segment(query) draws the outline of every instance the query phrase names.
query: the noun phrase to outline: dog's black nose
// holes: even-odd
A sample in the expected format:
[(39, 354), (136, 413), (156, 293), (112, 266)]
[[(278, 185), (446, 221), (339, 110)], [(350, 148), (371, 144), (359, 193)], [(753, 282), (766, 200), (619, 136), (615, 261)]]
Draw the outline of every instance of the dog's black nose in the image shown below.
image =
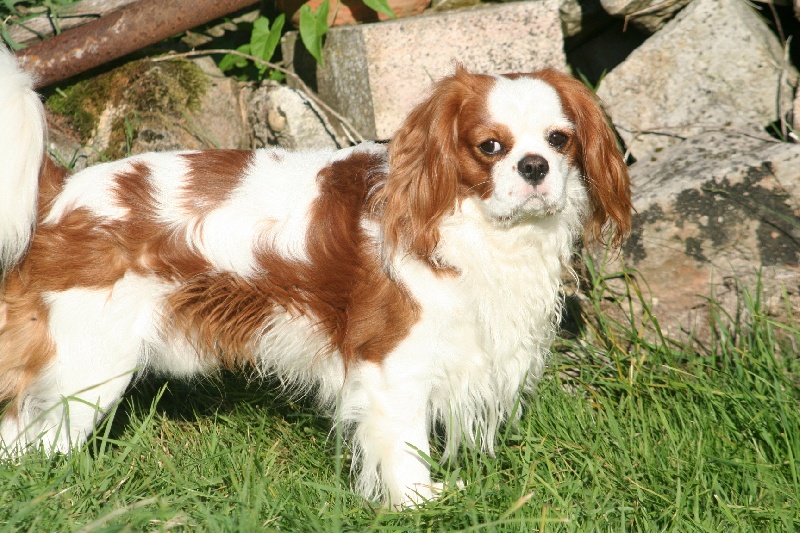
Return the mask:
[(539, 155), (527, 155), (522, 159), (520, 160), (517, 166), (519, 174), (528, 182), (533, 185), (537, 185), (543, 181), (549, 170), (549, 165), (546, 159)]

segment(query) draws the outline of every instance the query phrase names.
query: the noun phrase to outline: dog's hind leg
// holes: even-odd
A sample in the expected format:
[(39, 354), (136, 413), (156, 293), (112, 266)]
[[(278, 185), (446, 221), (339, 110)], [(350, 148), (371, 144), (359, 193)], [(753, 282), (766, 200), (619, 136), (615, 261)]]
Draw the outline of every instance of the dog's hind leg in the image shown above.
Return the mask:
[(157, 329), (153, 295), (141, 290), (142, 284), (125, 278), (110, 289), (89, 289), (79, 288), (44, 294), (48, 309), (48, 329), (55, 352), (55, 358), (26, 386), (0, 424), (0, 435), (8, 449), (21, 451), (31, 443), (41, 442), (46, 451), (66, 452), (83, 443), (106, 413), (119, 401), (135, 373), (144, 365), (147, 346)]

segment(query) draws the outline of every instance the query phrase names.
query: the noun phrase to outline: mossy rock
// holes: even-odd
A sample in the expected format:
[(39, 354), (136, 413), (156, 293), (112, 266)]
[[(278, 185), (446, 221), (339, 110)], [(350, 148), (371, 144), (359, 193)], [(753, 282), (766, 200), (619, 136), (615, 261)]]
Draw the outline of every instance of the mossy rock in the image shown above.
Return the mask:
[[(51, 111), (64, 117), (84, 145), (88, 145), (97, 155), (98, 160), (119, 158), (129, 154), (154, 149), (188, 149), (214, 147), (242, 147), (241, 136), (217, 142), (203, 130), (220, 122), (220, 117), (236, 122), (239, 113), (231, 112), (238, 107), (235, 83), (219, 74), (215, 80), (207, 67), (202, 68), (194, 62), (180, 59), (155, 62), (147, 58), (129, 63), (109, 72), (68, 87), (50, 97), (46, 103)], [(243, 129), (240, 123), (231, 125), (233, 129)], [(227, 88), (219, 95), (219, 88), (227, 84)], [(220, 105), (226, 109), (219, 111), (212, 108)]]

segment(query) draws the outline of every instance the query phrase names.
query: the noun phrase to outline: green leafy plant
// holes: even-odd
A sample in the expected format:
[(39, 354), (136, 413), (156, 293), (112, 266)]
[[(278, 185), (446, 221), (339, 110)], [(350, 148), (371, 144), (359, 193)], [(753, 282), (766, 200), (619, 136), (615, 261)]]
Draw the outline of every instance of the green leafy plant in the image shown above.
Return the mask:
[[(264, 61), (270, 61), (274, 55), (280, 40), (286, 17), (281, 13), (272, 23), (265, 17), (260, 17), (254, 21), (250, 42), (238, 47), (237, 51), (246, 54), (251, 55)], [(219, 67), (224, 73), (234, 68), (245, 68), (248, 64), (248, 59), (228, 53), (219, 63)], [(255, 65), (258, 71), (259, 79), (262, 79), (270, 68), (266, 65), (259, 63)], [(283, 75), (273, 70), (270, 74), (270, 79), (279, 79)]]
[[(329, 29), (328, 18), (330, 11), (330, 5), (329, 0), (324, 0), (314, 12), (307, 3), (300, 8), (299, 27), (299, 31), (301, 39), (306, 48), (319, 64), (323, 64), (322, 52), (323, 38)], [(388, 4), (387, 0), (362, 0), (365, 5), (375, 11), (386, 15), (392, 18), (397, 16)]]

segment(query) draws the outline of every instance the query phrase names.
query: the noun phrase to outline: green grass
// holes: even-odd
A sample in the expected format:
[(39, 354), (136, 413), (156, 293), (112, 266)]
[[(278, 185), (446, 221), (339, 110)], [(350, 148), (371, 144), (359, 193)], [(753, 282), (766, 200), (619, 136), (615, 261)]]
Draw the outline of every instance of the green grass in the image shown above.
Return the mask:
[[(710, 353), (697, 353), (660, 338), (650, 322), (648, 335), (632, 334), (628, 325), (590, 318), (585, 337), (562, 341), (546, 376), (518, 425), (504, 427), (495, 459), (467, 451), (437, 472), (438, 478), (463, 479), (466, 485), (419, 509), (396, 513), (375, 507), (349, 492), (347, 460), (337, 460), (340, 440), (307, 404), (287, 400), (277, 388), (234, 377), (188, 384), (147, 381), (138, 386), (80, 454), (48, 458), (33, 452), (16, 464), (0, 464), (0, 531), (251, 531), (258, 530), (313, 531), (792, 531), (800, 529), (800, 366), (793, 347), (800, 335), (795, 319), (777, 323), (761, 313), (758, 300), (744, 296), (750, 319), (715, 340)], [(601, 283), (592, 295), (595, 303), (609, 296)]]

